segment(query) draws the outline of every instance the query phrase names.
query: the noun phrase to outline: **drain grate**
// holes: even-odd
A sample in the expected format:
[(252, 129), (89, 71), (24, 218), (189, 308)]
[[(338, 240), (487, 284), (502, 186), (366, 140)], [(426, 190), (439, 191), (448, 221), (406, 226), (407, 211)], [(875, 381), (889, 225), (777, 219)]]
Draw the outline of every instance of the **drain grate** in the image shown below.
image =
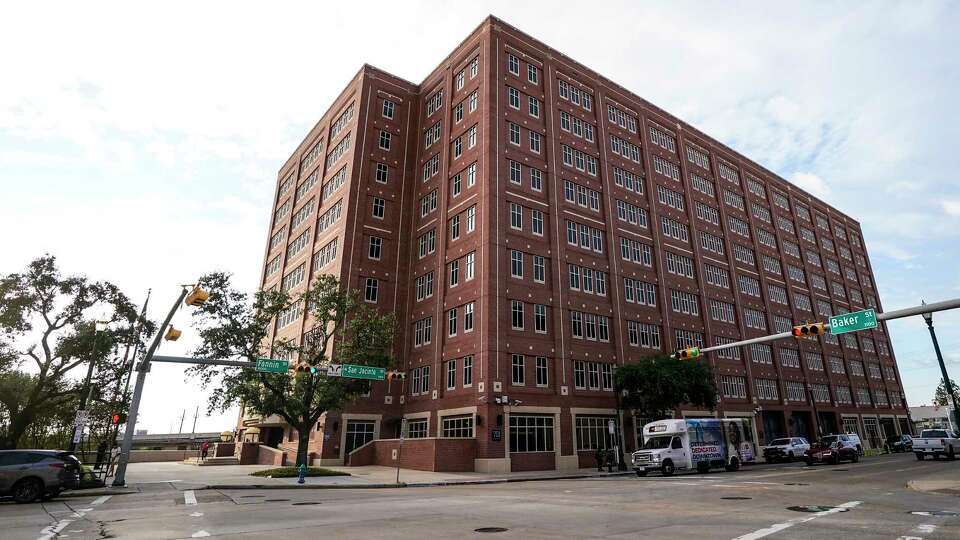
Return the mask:
[(241, 495), (243, 496), (239, 496), (239, 498), (259, 498), (266, 497), (263, 495)]
[(951, 517), (960, 516), (960, 513), (951, 511), (912, 511), (908, 514), (923, 516), (940, 516)]
[(753, 497), (735, 496), (729, 496), (727, 497), (721, 497), (722, 500), (751, 500), (752, 498)]
[(315, 501), (306, 501), (304, 502), (296, 502), (291, 504), (295, 506), (306, 505), (318, 505), (322, 503)]
[(833, 472), (847, 472), (850, 470), (848, 469), (832, 469)]
[(793, 482), (789, 483), (785, 483), (784, 485), (789, 486), (809, 486), (809, 484), (807, 483), (802, 483)]
[(474, 532), (483, 533), (496, 533), (505, 532), (509, 530), (508, 528), (500, 527), (482, 527), (480, 528), (474, 529)]
[(289, 499), (280, 498), (276, 499), (266, 499), (265, 502), (288, 502), (291, 500)]
[(799, 512), (811, 513), (815, 513), (824, 512), (830, 510), (835, 510), (841, 512), (845, 512), (850, 510), (847, 508), (841, 508), (832, 506), (814, 505), (806, 505), (804, 506), (795, 506), (787, 507), (788, 510)]

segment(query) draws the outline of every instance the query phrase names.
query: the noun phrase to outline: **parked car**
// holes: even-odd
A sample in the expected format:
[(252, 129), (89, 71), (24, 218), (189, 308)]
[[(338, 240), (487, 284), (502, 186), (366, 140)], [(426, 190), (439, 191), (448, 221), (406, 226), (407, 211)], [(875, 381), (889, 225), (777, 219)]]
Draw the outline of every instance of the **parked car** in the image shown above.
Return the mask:
[(949, 459), (955, 459), (958, 452), (960, 452), (960, 440), (955, 433), (949, 431), (944, 429), (926, 429), (920, 432), (920, 437), (913, 440), (913, 450), (918, 460), (924, 460), (926, 455), (932, 455), (934, 459), (939, 459), (940, 456), (945, 456)]
[(38, 499), (47, 500), (55, 497), (65, 490), (78, 488), (82, 469), (81, 464), (77, 458), (68, 452), (57, 450), (0, 450), (0, 496), (12, 496), (17, 503), (27, 503)]
[(891, 453), (904, 452), (911, 452), (913, 449), (913, 440), (911, 435), (905, 434), (899, 435), (892, 435), (888, 437), (884, 445), (886, 450)]
[(810, 445), (806, 439), (801, 437), (793, 437), (789, 438), (774, 439), (769, 445), (764, 447), (763, 452), (766, 461), (771, 462), (776, 462), (782, 460), (792, 461), (796, 458), (800, 458), (806, 455), (806, 452), (810, 449)]
[(846, 460), (855, 463), (859, 461), (860, 455), (853, 441), (846, 434), (824, 436), (810, 447), (806, 454), (805, 461), (809, 467), (818, 462), (837, 464), (841, 461)]
[(864, 455), (864, 451), (862, 443), (860, 438), (858, 434), (854, 433), (847, 433), (843, 435), (845, 435), (849, 441), (856, 449), (858, 453), (861, 457)]

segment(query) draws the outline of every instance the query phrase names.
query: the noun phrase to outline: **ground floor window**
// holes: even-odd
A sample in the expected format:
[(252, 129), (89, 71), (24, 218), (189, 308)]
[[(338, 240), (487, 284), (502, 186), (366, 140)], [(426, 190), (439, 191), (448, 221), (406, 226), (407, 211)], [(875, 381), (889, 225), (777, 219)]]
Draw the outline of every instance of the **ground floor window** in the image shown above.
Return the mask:
[(375, 422), (371, 421), (361, 421), (347, 420), (346, 427), (345, 455), (347, 455), (355, 449), (373, 440), (374, 436), (374, 430)]
[(464, 416), (456, 416), (444, 417), (442, 420), (442, 432), (444, 438), (474, 438), (474, 419), (472, 415), (466, 415)]
[(844, 433), (856, 433), (859, 437), (860, 431), (859, 424), (856, 417), (844, 417), (842, 420)]
[(514, 453), (523, 452), (554, 452), (554, 416), (511, 415), (509, 418), (510, 452)]
[(428, 435), (428, 419), (421, 419), (419, 420), (408, 420), (407, 425), (407, 438), (426, 438)]
[(608, 422), (616, 420), (613, 416), (577, 416), (575, 419), (577, 449), (581, 451), (601, 449), (611, 449), (615, 446), (619, 446), (618, 434), (615, 432), (612, 436), (609, 432)]

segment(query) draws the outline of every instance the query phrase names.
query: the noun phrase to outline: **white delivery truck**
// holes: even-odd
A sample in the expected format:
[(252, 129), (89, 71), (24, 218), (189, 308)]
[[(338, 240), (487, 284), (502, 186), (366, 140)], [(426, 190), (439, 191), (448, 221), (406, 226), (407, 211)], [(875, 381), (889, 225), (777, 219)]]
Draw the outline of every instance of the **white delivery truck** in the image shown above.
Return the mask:
[(755, 462), (755, 454), (751, 432), (741, 419), (726, 419), (673, 419), (656, 421), (643, 426), (644, 445), (632, 455), (632, 464), (637, 475), (643, 477), (650, 471), (659, 470), (663, 476), (670, 476), (677, 470), (694, 469), (701, 473), (708, 472), (711, 468), (722, 467), (729, 471), (737, 471), (743, 463)]

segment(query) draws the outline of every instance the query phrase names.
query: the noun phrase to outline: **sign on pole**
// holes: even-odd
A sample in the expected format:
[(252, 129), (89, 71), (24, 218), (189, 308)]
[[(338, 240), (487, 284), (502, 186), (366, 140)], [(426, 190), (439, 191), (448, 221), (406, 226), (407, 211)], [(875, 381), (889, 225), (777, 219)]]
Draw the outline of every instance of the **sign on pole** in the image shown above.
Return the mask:
[(832, 334), (839, 334), (875, 328), (877, 327), (877, 317), (874, 309), (868, 309), (866, 310), (843, 314), (830, 317), (829, 322)]
[(289, 364), (287, 360), (266, 358), (258, 358), (256, 364), (255, 368), (257, 372), (282, 373), (288, 372)]
[(328, 364), (326, 371), (326, 375), (330, 377), (339, 377), (343, 376), (342, 373), (342, 365), (338, 364)]
[(342, 367), (342, 376), (344, 377), (361, 379), (378, 380), (384, 380), (386, 371), (385, 368), (345, 364)]
[(89, 413), (87, 410), (80, 409), (77, 412), (75, 419), (75, 426), (82, 428), (88, 423)]

